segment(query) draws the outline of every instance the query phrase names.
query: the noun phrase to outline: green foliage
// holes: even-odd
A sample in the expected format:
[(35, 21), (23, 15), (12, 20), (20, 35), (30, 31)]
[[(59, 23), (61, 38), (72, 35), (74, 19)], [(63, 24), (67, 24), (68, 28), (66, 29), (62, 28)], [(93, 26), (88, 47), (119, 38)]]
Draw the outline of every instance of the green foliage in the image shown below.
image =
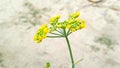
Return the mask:
[(50, 66), (50, 62), (47, 62), (46, 64), (46, 68), (50, 68), (51, 64)]

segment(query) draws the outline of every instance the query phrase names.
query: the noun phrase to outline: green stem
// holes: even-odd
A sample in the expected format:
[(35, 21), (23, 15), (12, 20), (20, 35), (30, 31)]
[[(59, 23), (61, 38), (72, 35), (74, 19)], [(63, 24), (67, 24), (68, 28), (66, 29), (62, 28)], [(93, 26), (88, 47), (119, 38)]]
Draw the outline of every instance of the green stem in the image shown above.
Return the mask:
[(67, 35), (69, 36), (72, 32), (69, 32)]
[(69, 42), (68, 36), (65, 29), (64, 28), (64, 33), (66, 40), (66, 41), (68, 45), (70, 55), (72, 64), (72, 68), (76, 67), (75, 66), (74, 63), (74, 59), (72, 54), (72, 50)]
[(49, 38), (61, 38), (65, 36), (63, 36), (46, 36)]
[(70, 28), (67, 32), (67, 36), (68, 36), (70, 32)]
[(56, 29), (57, 32), (61, 34), (63, 34), (63, 33), (60, 28), (58, 28), (59, 30)]
[(49, 34), (59, 35), (57, 36), (62, 36), (62, 35), (55, 33), (51, 33)]

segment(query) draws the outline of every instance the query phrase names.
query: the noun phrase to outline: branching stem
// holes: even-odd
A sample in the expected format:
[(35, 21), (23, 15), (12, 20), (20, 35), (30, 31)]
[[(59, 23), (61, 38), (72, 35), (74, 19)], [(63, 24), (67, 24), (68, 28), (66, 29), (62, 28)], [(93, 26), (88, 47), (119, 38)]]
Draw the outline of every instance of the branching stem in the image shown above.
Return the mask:
[(66, 41), (67, 42), (70, 55), (72, 64), (72, 68), (74, 68), (75, 67), (74, 63), (74, 59), (72, 54), (72, 50), (69, 42), (68, 36), (65, 29), (64, 30), (64, 34)]

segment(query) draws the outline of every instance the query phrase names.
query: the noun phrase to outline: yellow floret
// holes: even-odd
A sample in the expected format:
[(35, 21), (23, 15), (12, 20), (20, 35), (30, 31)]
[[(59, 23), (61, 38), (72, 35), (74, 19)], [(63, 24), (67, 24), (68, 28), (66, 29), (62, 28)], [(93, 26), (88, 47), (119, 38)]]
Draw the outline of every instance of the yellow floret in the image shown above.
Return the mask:
[(82, 22), (81, 24), (81, 28), (85, 28), (86, 26), (84, 25), (86, 24)]
[(53, 16), (53, 18), (50, 18), (50, 23), (52, 23), (56, 20)]
[(37, 36), (35, 34), (34, 39), (35, 42), (37, 40)]
[(66, 27), (68, 30), (71, 26), (71, 24), (68, 24)]
[(55, 16), (50, 18), (50, 23), (52, 23), (59, 19), (60, 17), (60, 15)]
[(60, 28), (63, 26), (59, 23), (58, 25), (57, 23), (57, 27)]
[(78, 22), (81, 22), (81, 19), (80, 18), (76, 18), (77, 23)]
[(74, 22), (76, 20), (72, 19), (69, 19), (68, 22), (70, 24)]
[(62, 16), (58, 15), (54, 17), (58, 18), (56, 19), (58, 19)]
[(71, 14), (70, 13), (70, 17), (75, 18), (79, 17), (80, 13), (81, 12), (76, 12)]
[(73, 29), (70, 31), (74, 32), (77, 30)]

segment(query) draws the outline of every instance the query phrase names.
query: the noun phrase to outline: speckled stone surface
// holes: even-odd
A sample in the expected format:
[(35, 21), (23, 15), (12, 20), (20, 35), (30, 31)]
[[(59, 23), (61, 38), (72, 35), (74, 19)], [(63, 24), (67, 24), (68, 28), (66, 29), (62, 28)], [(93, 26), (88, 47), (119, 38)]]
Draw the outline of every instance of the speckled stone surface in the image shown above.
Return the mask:
[[(33, 38), (34, 32), (38, 29), (41, 24), (45, 23), (49, 23), (49, 18), (57, 14), (61, 14), (61, 20), (63, 20), (67, 18), (68, 14), (76, 11), (80, 11), (81, 12), (81, 16), (80, 17), (86, 20), (86, 28), (78, 31), (70, 35), (69, 37), (72, 49), (73, 49), (73, 53), (75, 60), (76, 61), (80, 59), (83, 59), (80, 63), (76, 64), (76, 68), (120, 68), (120, 0), (26, 0), (28, 1), (22, 0), (0, 0), (0, 68), (45, 68), (45, 63), (49, 61), (50, 63), (51, 61), (51, 68), (71, 68), (71, 62), (69, 57), (69, 53), (67, 47), (67, 45), (64, 38), (62, 39), (44, 39), (42, 43), (38, 44), (33, 41)], [(33, 6), (30, 8), (35, 8), (33, 9), (40, 12), (35, 15), (35, 17), (31, 16), (32, 15), (31, 11), (32, 12), (28, 6), (25, 6), (25, 2)], [(98, 40), (101, 38), (108, 41), (108, 42), (103, 44), (100, 42), (103, 42)], [(23, 17), (28, 17), (24, 19), (20, 18)]]

